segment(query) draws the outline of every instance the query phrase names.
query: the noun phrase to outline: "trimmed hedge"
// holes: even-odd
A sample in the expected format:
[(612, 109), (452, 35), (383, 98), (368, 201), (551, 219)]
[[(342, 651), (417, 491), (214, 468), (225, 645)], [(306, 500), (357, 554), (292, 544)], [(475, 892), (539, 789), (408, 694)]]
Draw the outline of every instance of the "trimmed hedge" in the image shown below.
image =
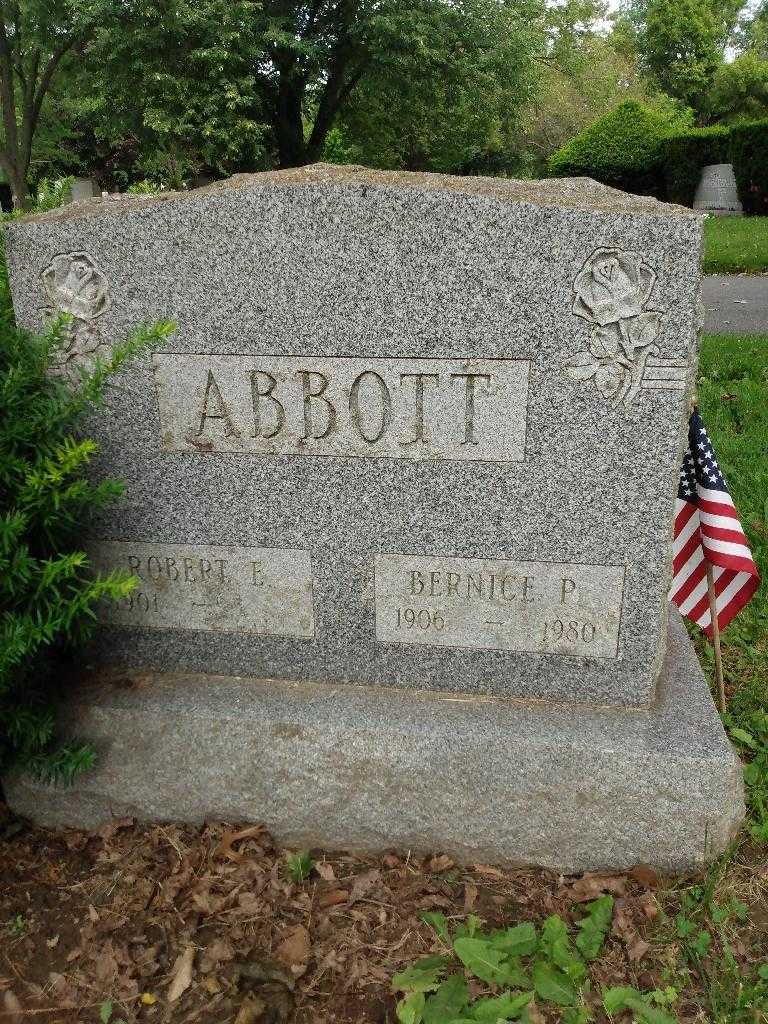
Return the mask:
[(554, 177), (587, 176), (627, 192), (664, 197), (665, 189), (663, 171), (663, 145), (670, 133), (669, 119), (634, 101), (626, 101), (573, 138), (551, 157), (548, 166), (549, 174)]
[(701, 175), (702, 168), (708, 165), (731, 162), (730, 151), (730, 130), (724, 126), (715, 126), (706, 128), (694, 129), (672, 136), (665, 141), (663, 148), (664, 176), (666, 197), (668, 201), (692, 207), (695, 194)]
[(712, 164), (732, 162), (742, 204), (746, 213), (768, 215), (768, 118), (727, 127), (722, 125), (681, 131), (670, 125), (669, 119), (634, 101), (626, 101), (574, 137), (550, 158), (547, 172), (554, 177), (588, 177), (630, 193), (655, 196), (660, 199), (691, 206), (703, 167)]
[(734, 171), (742, 204), (746, 213), (768, 215), (768, 119), (735, 125), (731, 130), (730, 159), (734, 166)]

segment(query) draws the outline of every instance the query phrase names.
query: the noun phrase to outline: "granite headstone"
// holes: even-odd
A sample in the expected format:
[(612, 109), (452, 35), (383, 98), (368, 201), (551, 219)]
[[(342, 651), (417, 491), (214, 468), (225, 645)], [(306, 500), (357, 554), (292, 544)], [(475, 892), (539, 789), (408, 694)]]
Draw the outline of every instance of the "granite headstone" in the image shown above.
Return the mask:
[(718, 215), (740, 215), (744, 212), (739, 196), (733, 165), (729, 163), (706, 166), (702, 168), (700, 180), (696, 190), (693, 208)]
[[(17, 317), (31, 328), (54, 310), (73, 316), (59, 372), (70, 375), (141, 321), (175, 319), (175, 335), (116, 379), (106, 411), (89, 426), (101, 446), (97, 470), (126, 480), (126, 498), (101, 520), (87, 547), (98, 568), (124, 567), (140, 579), (132, 597), (101, 609), (103, 629), (91, 656), (99, 676), (150, 681), (136, 690), (84, 686), (68, 713), (71, 729), (95, 736), (106, 752), (100, 766), (64, 798), (21, 777), (7, 780), (11, 801), (43, 821), (93, 821), (112, 807), (151, 817), (225, 816), (264, 819), (282, 838), (366, 848), (392, 844), (578, 869), (650, 861), (669, 867), (700, 863), (725, 845), (742, 815), (739, 769), (678, 623), (667, 623), (673, 508), (698, 347), (701, 217), (688, 210), (616, 192), (587, 179), (528, 182), (320, 166), (239, 177), (186, 194), (96, 199), (10, 224), (6, 245)], [(166, 723), (173, 717), (171, 743), (134, 743), (145, 722)], [(324, 780), (303, 791), (308, 770)]]

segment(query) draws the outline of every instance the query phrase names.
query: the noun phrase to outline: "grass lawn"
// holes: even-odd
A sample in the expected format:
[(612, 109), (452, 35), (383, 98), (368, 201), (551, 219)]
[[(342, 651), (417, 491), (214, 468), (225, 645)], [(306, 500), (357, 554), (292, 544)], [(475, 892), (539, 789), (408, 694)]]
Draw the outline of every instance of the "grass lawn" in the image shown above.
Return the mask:
[[(700, 363), (699, 396), (702, 417), (714, 441), (716, 450), (764, 582), (752, 600), (722, 634), (725, 673), (733, 694), (734, 715), (754, 698), (768, 711), (768, 523), (768, 336), (749, 336), (710, 335), (703, 338)], [(697, 643), (704, 667), (712, 668), (710, 646), (705, 643)], [(766, 841), (768, 837), (768, 798), (765, 804)], [(766, 719), (765, 736), (768, 745), (768, 723)], [(768, 797), (767, 779), (764, 793)]]
[[(403, 850), (366, 858), (321, 851), (301, 855), (278, 848), (258, 825), (237, 833), (226, 826), (136, 825), (126, 818), (93, 832), (35, 829), (0, 813), (0, 1018), (19, 1021), (233, 1024), (441, 1024), (520, 1019), (525, 1024), (768, 1024), (768, 585), (722, 634), (729, 707), (724, 722), (746, 763), (749, 820), (730, 850), (700, 876), (661, 879), (645, 867), (620, 875), (592, 874), (575, 879), (536, 869), (500, 870), (482, 863), (464, 867), (443, 856), (416, 858)], [(768, 580), (768, 337), (709, 336), (703, 342), (699, 388), (701, 410), (763, 575)], [(690, 631), (710, 678), (712, 653), (700, 630)]]
[(705, 251), (703, 267), (705, 273), (754, 273), (768, 271), (768, 217), (719, 217), (711, 216), (705, 222)]

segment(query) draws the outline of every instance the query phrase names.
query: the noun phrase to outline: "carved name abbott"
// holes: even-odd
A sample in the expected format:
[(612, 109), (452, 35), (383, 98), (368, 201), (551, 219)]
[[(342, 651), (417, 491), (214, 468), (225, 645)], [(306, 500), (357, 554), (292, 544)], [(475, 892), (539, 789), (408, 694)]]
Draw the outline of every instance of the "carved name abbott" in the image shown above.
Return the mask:
[(615, 659), (617, 654), (624, 581), (624, 567), (565, 563), (524, 562), (448, 557), (430, 557), (400, 554), (377, 554), (375, 561), (375, 610), (377, 639), (384, 642), (513, 651)]
[(265, 455), (284, 454), (514, 462), (524, 460), (530, 361), (509, 359), (436, 359), (218, 355), (160, 353), (153, 355), (163, 446), (168, 451), (249, 452)]
[(314, 623), (310, 555), (306, 550), (247, 547), (100, 541), (91, 546), (89, 554), (95, 569), (105, 572), (120, 568), (138, 577), (138, 585), (129, 596), (116, 602), (104, 601), (99, 610), (99, 620), (109, 625), (248, 633), (309, 638), (314, 637)]

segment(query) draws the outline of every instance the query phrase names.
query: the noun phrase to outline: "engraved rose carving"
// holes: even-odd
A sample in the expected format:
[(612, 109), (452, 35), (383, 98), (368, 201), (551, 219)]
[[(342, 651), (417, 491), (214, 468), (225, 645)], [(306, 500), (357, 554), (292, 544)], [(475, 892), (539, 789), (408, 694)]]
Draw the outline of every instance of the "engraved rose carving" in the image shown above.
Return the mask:
[(42, 284), (49, 303), (43, 310), (44, 317), (52, 317), (62, 313), (72, 318), (63, 335), (63, 343), (57, 354), (58, 372), (73, 379), (77, 378), (76, 368), (84, 362), (92, 362), (91, 357), (104, 343), (96, 321), (111, 305), (111, 300), (108, 280), (93, 258), (86, 252), (57, 255), (40, 275)]
[(603, 326), (640, 314), (649, 298), (656, 281), (656, 274), (644, 261), (641, 255), (631, 252), (623, 253), (617, 249), (599, 249), (589, 259), (574, 282), (575, 299), (572, 310), (576, 315)]
[(41, 274), (41, 278), (52, 307), (60, 312), (66, 313), (79, 320), (90, 321), (102, 315), (110, 307), (109, 285), (105, 276), (98, 267), (94, 259), (84, 252), (56, 256)]
[(656, 274), (637, 253), (602, 248), (593, 253), (575, 279), (573, 312), (592, 324), (587, 350), (579, 352), (567, 358), (562, 365), (564, 372), (573, 380), (580, 383), (592, 380), (599, 393), (616, 406), (623, 404), (628, 407), (637, 396), (649, 357), (660, 353), (656, 340), (662, 327), (660, 311), (645, 309), (656, 281)]

